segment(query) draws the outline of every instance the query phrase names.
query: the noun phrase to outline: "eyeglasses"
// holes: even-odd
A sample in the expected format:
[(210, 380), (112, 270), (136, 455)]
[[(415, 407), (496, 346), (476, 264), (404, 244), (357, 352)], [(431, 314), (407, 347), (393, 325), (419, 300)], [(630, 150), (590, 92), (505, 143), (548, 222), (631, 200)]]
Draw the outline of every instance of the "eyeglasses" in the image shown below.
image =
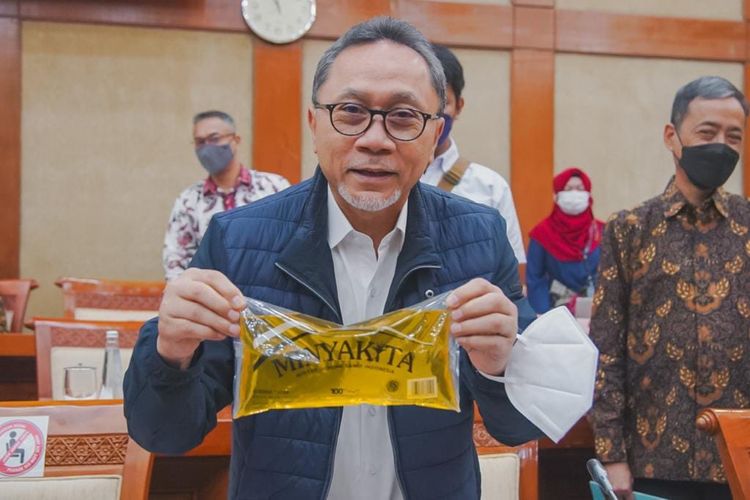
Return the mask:
[(316, 109), (328, 109), (332, 126), (339, 133), (346, 136), (357, 136), (366, 132), (372, 124), (373, 118), (377, 115), (382, 116), (385, 130), (388, 136), (399, 141), (412, 141), (420, 137), (426, 126), (427, 121), (441, 118), (438, 114), (433, 115), (409, 108), (395, 108), (387, 110), (373, 110), (356, 103), (345, 102), (341, 103), (325, 104), (313, 103)]
[(197, 148), (207, 144), (210, 145), (216, 145), (220, 143), (224, 138), (237, 135), (233, 132), (231, 133), (221, 134), (215, 133), (208, 136), (204, 138), (200, 138), (196, 137), (192, 142), (195, 146)]

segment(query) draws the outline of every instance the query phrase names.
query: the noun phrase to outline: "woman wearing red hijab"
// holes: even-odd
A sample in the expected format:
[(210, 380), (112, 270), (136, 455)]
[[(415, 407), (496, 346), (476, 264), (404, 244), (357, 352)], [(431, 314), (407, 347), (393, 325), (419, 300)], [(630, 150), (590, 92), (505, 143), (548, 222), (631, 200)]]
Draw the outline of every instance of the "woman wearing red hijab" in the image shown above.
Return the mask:
[(553, 183), (555, 204), (552, 213), (531, 230), (528, 250), (526, 275), (529, 301), (537, 313), (541, 314), (558, 305), (567, 304), (577, 296), (592, 296), (600, 254), (599, 246), (601, 238), (603, 223), (595, 218), (592, 211), (591, 182), (588, 176), (579, 168), (568, 168), (554, 177)]

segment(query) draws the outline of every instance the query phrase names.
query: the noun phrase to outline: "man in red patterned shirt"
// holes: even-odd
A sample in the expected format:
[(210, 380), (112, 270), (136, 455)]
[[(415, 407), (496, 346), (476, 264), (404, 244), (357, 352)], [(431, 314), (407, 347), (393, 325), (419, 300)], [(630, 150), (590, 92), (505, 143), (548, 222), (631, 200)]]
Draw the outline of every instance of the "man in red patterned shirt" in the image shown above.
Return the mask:
[(230, 115), (221, 111), (208, 111), (197, 114), (193, 119), (193, 132), (196, 156), (209, 175), (206, 179), (190, 186), (181, 193), (174, 204), (165, 236), (163, 251), (163, 263), (166, 279), (171, 280), (187, 268), (213, 215), (251, 202), (282, 190), (291, 185), (285, 178), (276, 174), (252, 171), (242, 165), (237, 156), (238, 148), (242, 138), (237, 134), (234, 121)]

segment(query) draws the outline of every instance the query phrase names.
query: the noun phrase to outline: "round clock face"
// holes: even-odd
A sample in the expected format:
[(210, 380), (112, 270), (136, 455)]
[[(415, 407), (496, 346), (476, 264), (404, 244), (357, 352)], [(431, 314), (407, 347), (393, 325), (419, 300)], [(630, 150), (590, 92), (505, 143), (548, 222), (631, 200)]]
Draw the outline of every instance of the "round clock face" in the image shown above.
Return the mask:
[(274, 43), (289, 43), (302, 37), (310, 28), (315, 20), (316, 12), (316, 0), (241, 0), (241, 7), (242, 15), (246, 23), (253, 32), (265, 40)]

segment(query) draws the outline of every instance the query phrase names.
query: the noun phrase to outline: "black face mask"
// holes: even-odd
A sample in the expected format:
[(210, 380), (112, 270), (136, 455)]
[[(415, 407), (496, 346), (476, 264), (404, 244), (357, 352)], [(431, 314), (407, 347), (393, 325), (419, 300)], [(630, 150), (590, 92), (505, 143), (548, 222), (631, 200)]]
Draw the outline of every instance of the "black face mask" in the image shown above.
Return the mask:
[(678, 161), (691, 183), (700, 189), (713, 190), (723, 185), (732, 174), (739, 159), (739, 154), (733, 149), (724, 143), (710, 143), (694, 146), (682, 146), (682, 156)]

